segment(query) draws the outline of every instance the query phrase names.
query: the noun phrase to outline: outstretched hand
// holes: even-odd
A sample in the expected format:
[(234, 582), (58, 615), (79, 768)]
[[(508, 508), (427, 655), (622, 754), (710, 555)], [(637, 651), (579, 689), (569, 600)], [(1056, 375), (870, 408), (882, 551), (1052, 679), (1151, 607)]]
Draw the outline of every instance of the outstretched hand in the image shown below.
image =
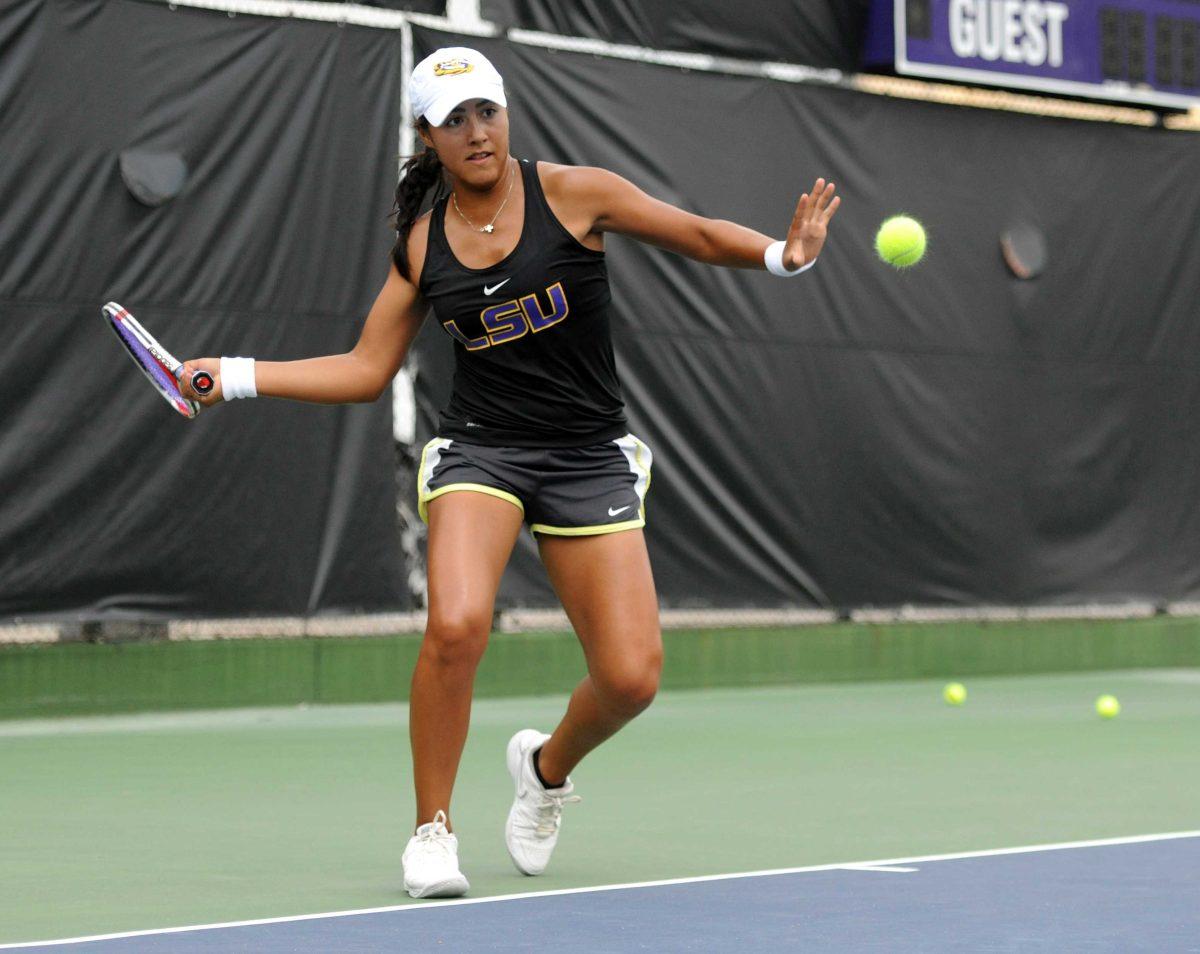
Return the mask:
[(787, 234), (783, 255), (783, 265), (790, 270), (795, 270), (815, 260), (822, 250), (826, 238), (828, 225), (840, 204), (840, 196), (835, 197), (835, 184), (818, 177), (811, 192), (802, 195)]

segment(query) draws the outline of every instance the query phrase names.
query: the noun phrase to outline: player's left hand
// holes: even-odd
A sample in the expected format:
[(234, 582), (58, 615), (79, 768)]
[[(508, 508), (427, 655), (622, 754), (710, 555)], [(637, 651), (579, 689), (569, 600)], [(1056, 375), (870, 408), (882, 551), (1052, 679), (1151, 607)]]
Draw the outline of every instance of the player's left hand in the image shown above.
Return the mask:
[(818, 177), (811, 192), (802, 195), (788, 231), (783, 256), (783, 265), (790, 270), (797, 269), (817, 258), (825, 242), (828, 225), (840, 204), (840, 196), (835, 196), (835, 184)]

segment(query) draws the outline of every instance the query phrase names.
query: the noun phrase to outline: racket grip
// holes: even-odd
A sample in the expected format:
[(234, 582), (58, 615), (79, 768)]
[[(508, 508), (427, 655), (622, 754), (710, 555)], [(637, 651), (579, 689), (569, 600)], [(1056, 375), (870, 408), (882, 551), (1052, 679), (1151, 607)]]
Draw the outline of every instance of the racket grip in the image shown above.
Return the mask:
[(210, 393), (213, 389), (215, 383), (213, 377), (209, 372), (202, 370), (197, 370), (192, 373), (190, 380), (191, 386), (196, 393), (203, 395)]

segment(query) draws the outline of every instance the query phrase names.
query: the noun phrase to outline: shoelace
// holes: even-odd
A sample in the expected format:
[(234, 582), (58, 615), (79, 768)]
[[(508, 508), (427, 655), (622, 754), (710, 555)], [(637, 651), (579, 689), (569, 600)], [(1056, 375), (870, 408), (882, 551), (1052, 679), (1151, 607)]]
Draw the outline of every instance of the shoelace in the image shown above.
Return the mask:
[(522, 826), (542, 837), (547, 837), (556, 833), (561, 823), (562, 805), (569, 803), (577, 803), (582, 801), (581, 796), (575, 795), (557, 796), (542, 792), (534, 795), (538, 797), (540, 803), (534, 806), (537, 816), (537, 824), (532, 826)]
[(416, 835), (419, 848), (424, 851), (436, 850), (448, 857), (453, 853), (447, 837), (449, 833), (446, 827), (447, 815), (440, 809), (436, 814), (431, 824), (427, 826), (421, 826), (424, 830), (418, 831)]

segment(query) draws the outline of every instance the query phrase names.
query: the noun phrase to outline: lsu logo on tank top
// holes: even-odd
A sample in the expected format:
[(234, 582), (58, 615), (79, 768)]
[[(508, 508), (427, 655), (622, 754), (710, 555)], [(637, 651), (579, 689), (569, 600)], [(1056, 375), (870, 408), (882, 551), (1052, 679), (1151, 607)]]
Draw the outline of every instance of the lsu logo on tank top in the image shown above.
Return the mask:
[[(484, 333), (475, 338), (468, 338), (458, 327), (455, 318), (443, 323), (443, 328), (469, 351), (475, 351), (504, 344), (518, 339), (529, 333), (538, 333), (552, 327), (568, 317), (569, 309), (563, 284), (560, 280), (545, 290), (544, 296), (532, 294), (484, 308), (480, 313), (480, 321)], [(547, 301), (547, 307), (544, 311), (539, 297)]]
[(455, 370), (451, 399), (440, 417), (439, 435), (476, 444), (523, 447), (570, 447), (614, 439), (628, 432), (611, 343), (610, 296), (604, 253), (586, 247), (564, 228), (546, 202), (535, 162), (519, 161), (524, 189), (524, 222), (520, 238), (510, 255), (486, 269), (471, 269), (457, 260), (445, 236), (446, 198), (441, 199), (432, 210), (426, 256), (419, 285), (443, 329), (454, 342)]

